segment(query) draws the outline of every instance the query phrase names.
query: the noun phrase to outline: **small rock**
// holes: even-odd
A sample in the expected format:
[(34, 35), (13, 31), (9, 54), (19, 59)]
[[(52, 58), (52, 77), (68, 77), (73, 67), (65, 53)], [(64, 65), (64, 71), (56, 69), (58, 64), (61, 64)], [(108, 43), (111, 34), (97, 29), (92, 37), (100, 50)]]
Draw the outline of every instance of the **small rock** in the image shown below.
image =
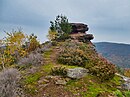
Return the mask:
[(58, 85), (66, 85), (67, 82), (66, 81), (62, 79), (59, 79), (55, 81), (55, 84)]
[(47, 84), (41, 84), (43, 85), (39, 85), (40, 89), (41, 90), (49, 85)]
[(49, 75), (49, 76), (44, 77), (49, 80), (54, 78), (54, 76)]
[(48, 80), (43, 77), (42, 76), (38, 82), (40, 84), (41, 84), (45, 82), (45, 83), (49, 83), (49, 80)]
[(130, 83), (130, 78), (126, 81), (129, 83)]
[(82, 78), (88, 74), (89, 70), (84, 68), (78, 67), (79, 68), (69, 69), (67, 71), (67, 76), (71, 78), (78, 79)]
[(38, 82), (39, 84), (43, 82), (44, 81), (40, 80)]
[(128, 90), (130, 90), (130, 83), (126, 82), (122, 84), (122, 88)]
[(49, 80), (43, 79), (44, 82), (49, 83)]
[(67, 82), (71, 80), (70, 78), (65, 78), (66, 83)]

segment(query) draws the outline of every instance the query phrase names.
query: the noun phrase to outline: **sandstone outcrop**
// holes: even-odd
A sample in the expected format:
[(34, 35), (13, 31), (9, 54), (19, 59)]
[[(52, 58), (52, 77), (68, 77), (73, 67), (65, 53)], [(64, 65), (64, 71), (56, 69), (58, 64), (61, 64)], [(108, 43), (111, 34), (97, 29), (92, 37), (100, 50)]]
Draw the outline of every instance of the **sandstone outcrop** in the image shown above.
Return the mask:
[(88, 31), (89, 27), (88, 29), (88, 25), (81, 23), (70, 23), (72, 27), (72, 32), (70, 33), (76, 33), (80, 32), (81, 33), (86, 33), (84, 32)]
[(72, 40), (75, 40), (81, 42), (90, 42), (91, 43), (90, 39), (91, 40), (95, 38), (94, 37), (92, 34), (88, 34), (85, 32), (89, 30), (88, 25), (81, 23), (70, 23), (72, 27), (72, 30), (71, 35), (70, 35)]

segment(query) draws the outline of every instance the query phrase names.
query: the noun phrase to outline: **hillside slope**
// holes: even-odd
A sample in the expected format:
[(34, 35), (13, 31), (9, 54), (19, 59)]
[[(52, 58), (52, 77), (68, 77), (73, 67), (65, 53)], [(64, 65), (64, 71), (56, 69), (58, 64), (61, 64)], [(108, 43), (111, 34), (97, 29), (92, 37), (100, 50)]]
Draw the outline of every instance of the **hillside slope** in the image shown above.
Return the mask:
[[(111, 69), (113, 70), (111, 64), (101, 56), (98, 55), (98, 54), (92, 46), (91, 44), (79, 42), (77, 46), (77, 42), (66, 41), (64, 42), (57, 42), (55, 45), (51, 43), (45, 43), (45, 45), (41, 48), (45, 50), (42, 52), (44, 60), (44, 64), (39, 66), (32, 66), (22, 71), (23, 80), (21, 82), (24, 88), (27, 97), (111, 97), (116, 97), (116, 95), (128, 95), (127, 91), (122, 91), (120, 87), (118, 90), (118, 87), (123, 83), (119, 81), (122, 79), (116, 75), (114, 75), (110, 80), (106, 79), (107, 74), (112, 74), (108, 72), (112, 72)], [(81, 55), (85, 55), (89, 60), (86, 64), (86, 67), (81, 64), (77, 65), (62, 64), (61, 63), (57, 61), (59, 54), (65, 56), (71, 56), (70, 54), (66, 52), (65, 54), (61, 51), (64, 51), (64, 49), (68, 49), (69, 48), (69, 52), (72, 52), (72, 48), (74, 52), (76, 47), (77, 50), (75, 51), (79, 51)], [(64, 70), (77, 68), (78, 67), (84, 67), (89, 69), (89, 73), (85, 76), (82, 78), (78, 79), (72, 78), (65, 76), (64, 71)], [(82, 52), (82, 51), (78, 49), (78, 45), (87, 52), (88, 53)], [(73, 59), (72, 61), (68, 59), (67, 59), (69, 64), (70, 61), (73, 64)], [(77, 58), (78, 59), (74, 59), (74, 63), (79, 59)], [(103, 78), (104, 79), (105, 77), (105, 81), (100, 80)], [(67, 45), (67, 48), (64, 47)], [(105, 73), (106, 71), (106, 75), (104, 75)], [(77, 56), (73, 57), (76, 58), (76, 57)], [(64, 61), (66, 60), (65, 58)], [(129, 96), (124, 96), (127, 97)]]
[(126, 68), (130, 68), (130, 45), (128, 44), (124, 44), (114, 43), (102, 42), (98, 42), (100, 43), (95, 43), (97, 51), (100, 53), (110, 61), (120, 67)]

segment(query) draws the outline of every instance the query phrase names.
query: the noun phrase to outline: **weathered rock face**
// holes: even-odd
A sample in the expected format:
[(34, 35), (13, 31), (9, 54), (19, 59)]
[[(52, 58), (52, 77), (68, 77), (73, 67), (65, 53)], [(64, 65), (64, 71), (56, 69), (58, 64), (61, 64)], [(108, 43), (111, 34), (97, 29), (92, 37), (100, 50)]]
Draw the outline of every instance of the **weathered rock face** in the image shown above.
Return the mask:
[(71, 78), (78, 79), (79, 79), (87, 75), (89, 71), (89, 70), (84, 68), (78, 67), (80, 68), (68, 69), (67, 72), (67, 76)]
[(86, 33), (84, 32), (88, 31), (89, 27), (88, 29), (88, 25), (81, 23), (70, 23), (72, 27), (72, 32), (70, 33), (76, 33), (80, 32), (81, 33)]
[(92, 34), (88, 34), (78, 37), (78, 40), (82, 42), (84, 42), (92, 40), (94, 37)]
[(81, 23), (70, 23), (72, 26), (72, 31), (70, 35), (72, 40), (74, 40), (78, 42), (78, 41), (81, 42), (87, 43), (88, 42), (92, 42), (89, 40), (91, 40), (95, 37), (91, 34), (88, 34), (84, 32), (88, 31), (89, 27), (88, 29), (88, 25)]

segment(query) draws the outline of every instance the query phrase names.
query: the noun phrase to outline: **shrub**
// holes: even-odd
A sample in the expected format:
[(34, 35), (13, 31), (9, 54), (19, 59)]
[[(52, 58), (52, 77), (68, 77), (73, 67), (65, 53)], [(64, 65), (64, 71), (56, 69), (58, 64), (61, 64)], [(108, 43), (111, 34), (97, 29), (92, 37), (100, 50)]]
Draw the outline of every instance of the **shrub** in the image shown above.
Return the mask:
[(124, 91), (123, 93), (125, 96), (126, 97), (130, 97), (130, 91)]
[(105, 62), (106, 61), (102, 62), (104, 61), (97, 61), (100, 63), (96, 63), (96, 65), (91, 68), (90, 67), (90, 72), (94, 75), (95, 75), (102, 81), (108, 80), (114, 77), (116, 70), (115, 71), (115, 66), (113, 64)]
[(37, 36), (33, 34), (29, 36), (28, 41), (29, 39), (27, 51), (30, 52), (36, 50), (39, 46), (40, 48), (40, 43), (37, 39)]
[(27, 39), (25, 34), (20, 30), (16, 31), (12, 31), (11, 33), (7, 32), (4, 32), (7, 34), (5, 38), (0, 41), (1, 42), (0, 45), (1, 50), (0, 53), (0, 69), (3, 69), (3, 67), (9, 67), (15, 63), (18, 57), (20, 57), (26, 55), (26, 53), (24, 49), (23, 50), (22, 46), (25, 42), (26, 38)]
[[(95, 97), (115, 97), (114, 94), (107, 92), (101, 92)], [(118, 96), (117, 95), (117, 97), (118, 97)], [(119, 97), (120, 97), (120, 96), (119, 95)], [(121, 97), (122, 97), (122, 96), (121, 95)]]
[(50, 37), (48, 37), (51, 41), (55, 40), (62, 41), (69, 38), (69, 34), (72, 30), (72, 26), (71, 25), (68, 21), (67, 17), (62, 15), (59, 15), (55, 17), (57, 18), (53, 21), (55, 22), (51, 21), (50, 20), (51, 25), (49, 31), (49, 35), (48, 36)]
[[(49, 50), (53, 45), (53, 42), (46, 42), (42, 44), (41, 47), (37, 48), (35, 51), (35, 52), (40, 53), (44, 53), (44, 52)], [(54, 42), (54, 44), (55, 44), (55, 43)]]
[(52, 46), (57, 46), (57, 42), (56, 41), (52, 41)]
[[(124, 75), (125, 69), (118, 66), (116, 66), (117, 72), (120, 74)], [(125, 76), (126, 76), (126, 75), (125, 74)]]
[(68, 33), (64, 33), (64, 34), (57, 38), (56, 40), (59, 41), (64, 41), (71, 38)]
[[(66, 41), (61, 47), (61, 52), (59, 54), (58, 58), (58, 62), (62, 63), (63, 64), (71, 65), (75, 65), (83, 67), (88, 67), (86, 66), (89, 60), (90, 54), (89, 53), (93, 50), (90, 50), (90, 48), (87, 44), (74, 42), (68, 41)], [(90, 65), (89, 67), (91, 67)]]
[(125, 69), (124, 71), (124, 75), (128, 77), (130, 77), (130, 69)]
[(37, 66), (43, 64), (43, 56), (39, 53), (33, 52), (31, 53), (26, 57), (19, 59), (18, 64), (18, 65), (23, 66), (31, 66), (29, 65)]
[(87, 46), (83, 45), (79, 47), (84, 51), (84, 52), (86, 55), (88, 59), (88, 60), (85, 67), (89, 69), (92, 74), (95, 75), (102, 81), (108, 80), (113, 78), (115, 74), (116, 70), (115, 65), (114, 65), (106, 59), (97, 53), (93, 46), (85, 45)]
[(32, 74), (28, 76), (26, 76), (25, 81), (24, 79), (25, 84), (33, 84), (39, 80), (41, 76), (42, 75), (38, 72), (33, 74)]
[(85, 45), (82, 43), (72, 42), (69, 40), (68, 40), (62, 45), (61, 46), (61, 52), (59, 54), (58, 58), (58, 62), (62, 63), (63, 64), (71, 65), (75, 65), (83, 67), (86, 67), (86, 62), (88, 62), (88, 58), (89, 58), (87, 55), (88, 52), (84, 51), (87, 49), (86, 43)]
[(17, 69), (11, 68), (9, 69), (5, 69), (1, 72), (0, 73), (0, 97), (19, 97), (20, 96), (20, 92), (18, 91), (19, 87), (18, 88), (18, 83), (20, 76), (20, 75)]
[(0, 70), (4, 69), (4, 68), (12, 66), (12, 65), (16, 60), (16, 58), (7, 52), (5, 50), (3, 54), (0, 54)]
[(67, 74), (66, 68), (64, 67), (55, 67), (51, 69), (51, 74), (54, 75), (60, 75), (65, 77)]
[(49, 30), (48, 33), (48, 35), (47, 36), (50, 41), (52, 41), (56, 39), (57, 37), (57, 32), (53, 30)]
[(60, 54), (58, 58), (58, 61), (63, 64), (71, 65), (75, 65), (84, 67), (86, 64), (87, 58), (83, 51), (79, 49), (73, 49), (70, 48), (63, 50)]
[(116, 71), (115, 66), (108, 61), (96, 52), (96, 51), (92, 45), (87, 44), (83, 43), (72, 42), (68, 41), (70, 42), (65, 42), (65, 44), (61, 46), (61, 52), (59, 53), (58, 60), (59, 63), (70, 65), (76, 65), (87, 68), (92, 74), (96, 76), (102, 81), (108, 80), (114, 77), (114, 75)]
[[(121, 91), (119, 90), (117, 90), (113, 93), (118, 97), (123, 97), (123, 95)], [(126, 97), (127, 97), (127, 96), (126, 95)]]

